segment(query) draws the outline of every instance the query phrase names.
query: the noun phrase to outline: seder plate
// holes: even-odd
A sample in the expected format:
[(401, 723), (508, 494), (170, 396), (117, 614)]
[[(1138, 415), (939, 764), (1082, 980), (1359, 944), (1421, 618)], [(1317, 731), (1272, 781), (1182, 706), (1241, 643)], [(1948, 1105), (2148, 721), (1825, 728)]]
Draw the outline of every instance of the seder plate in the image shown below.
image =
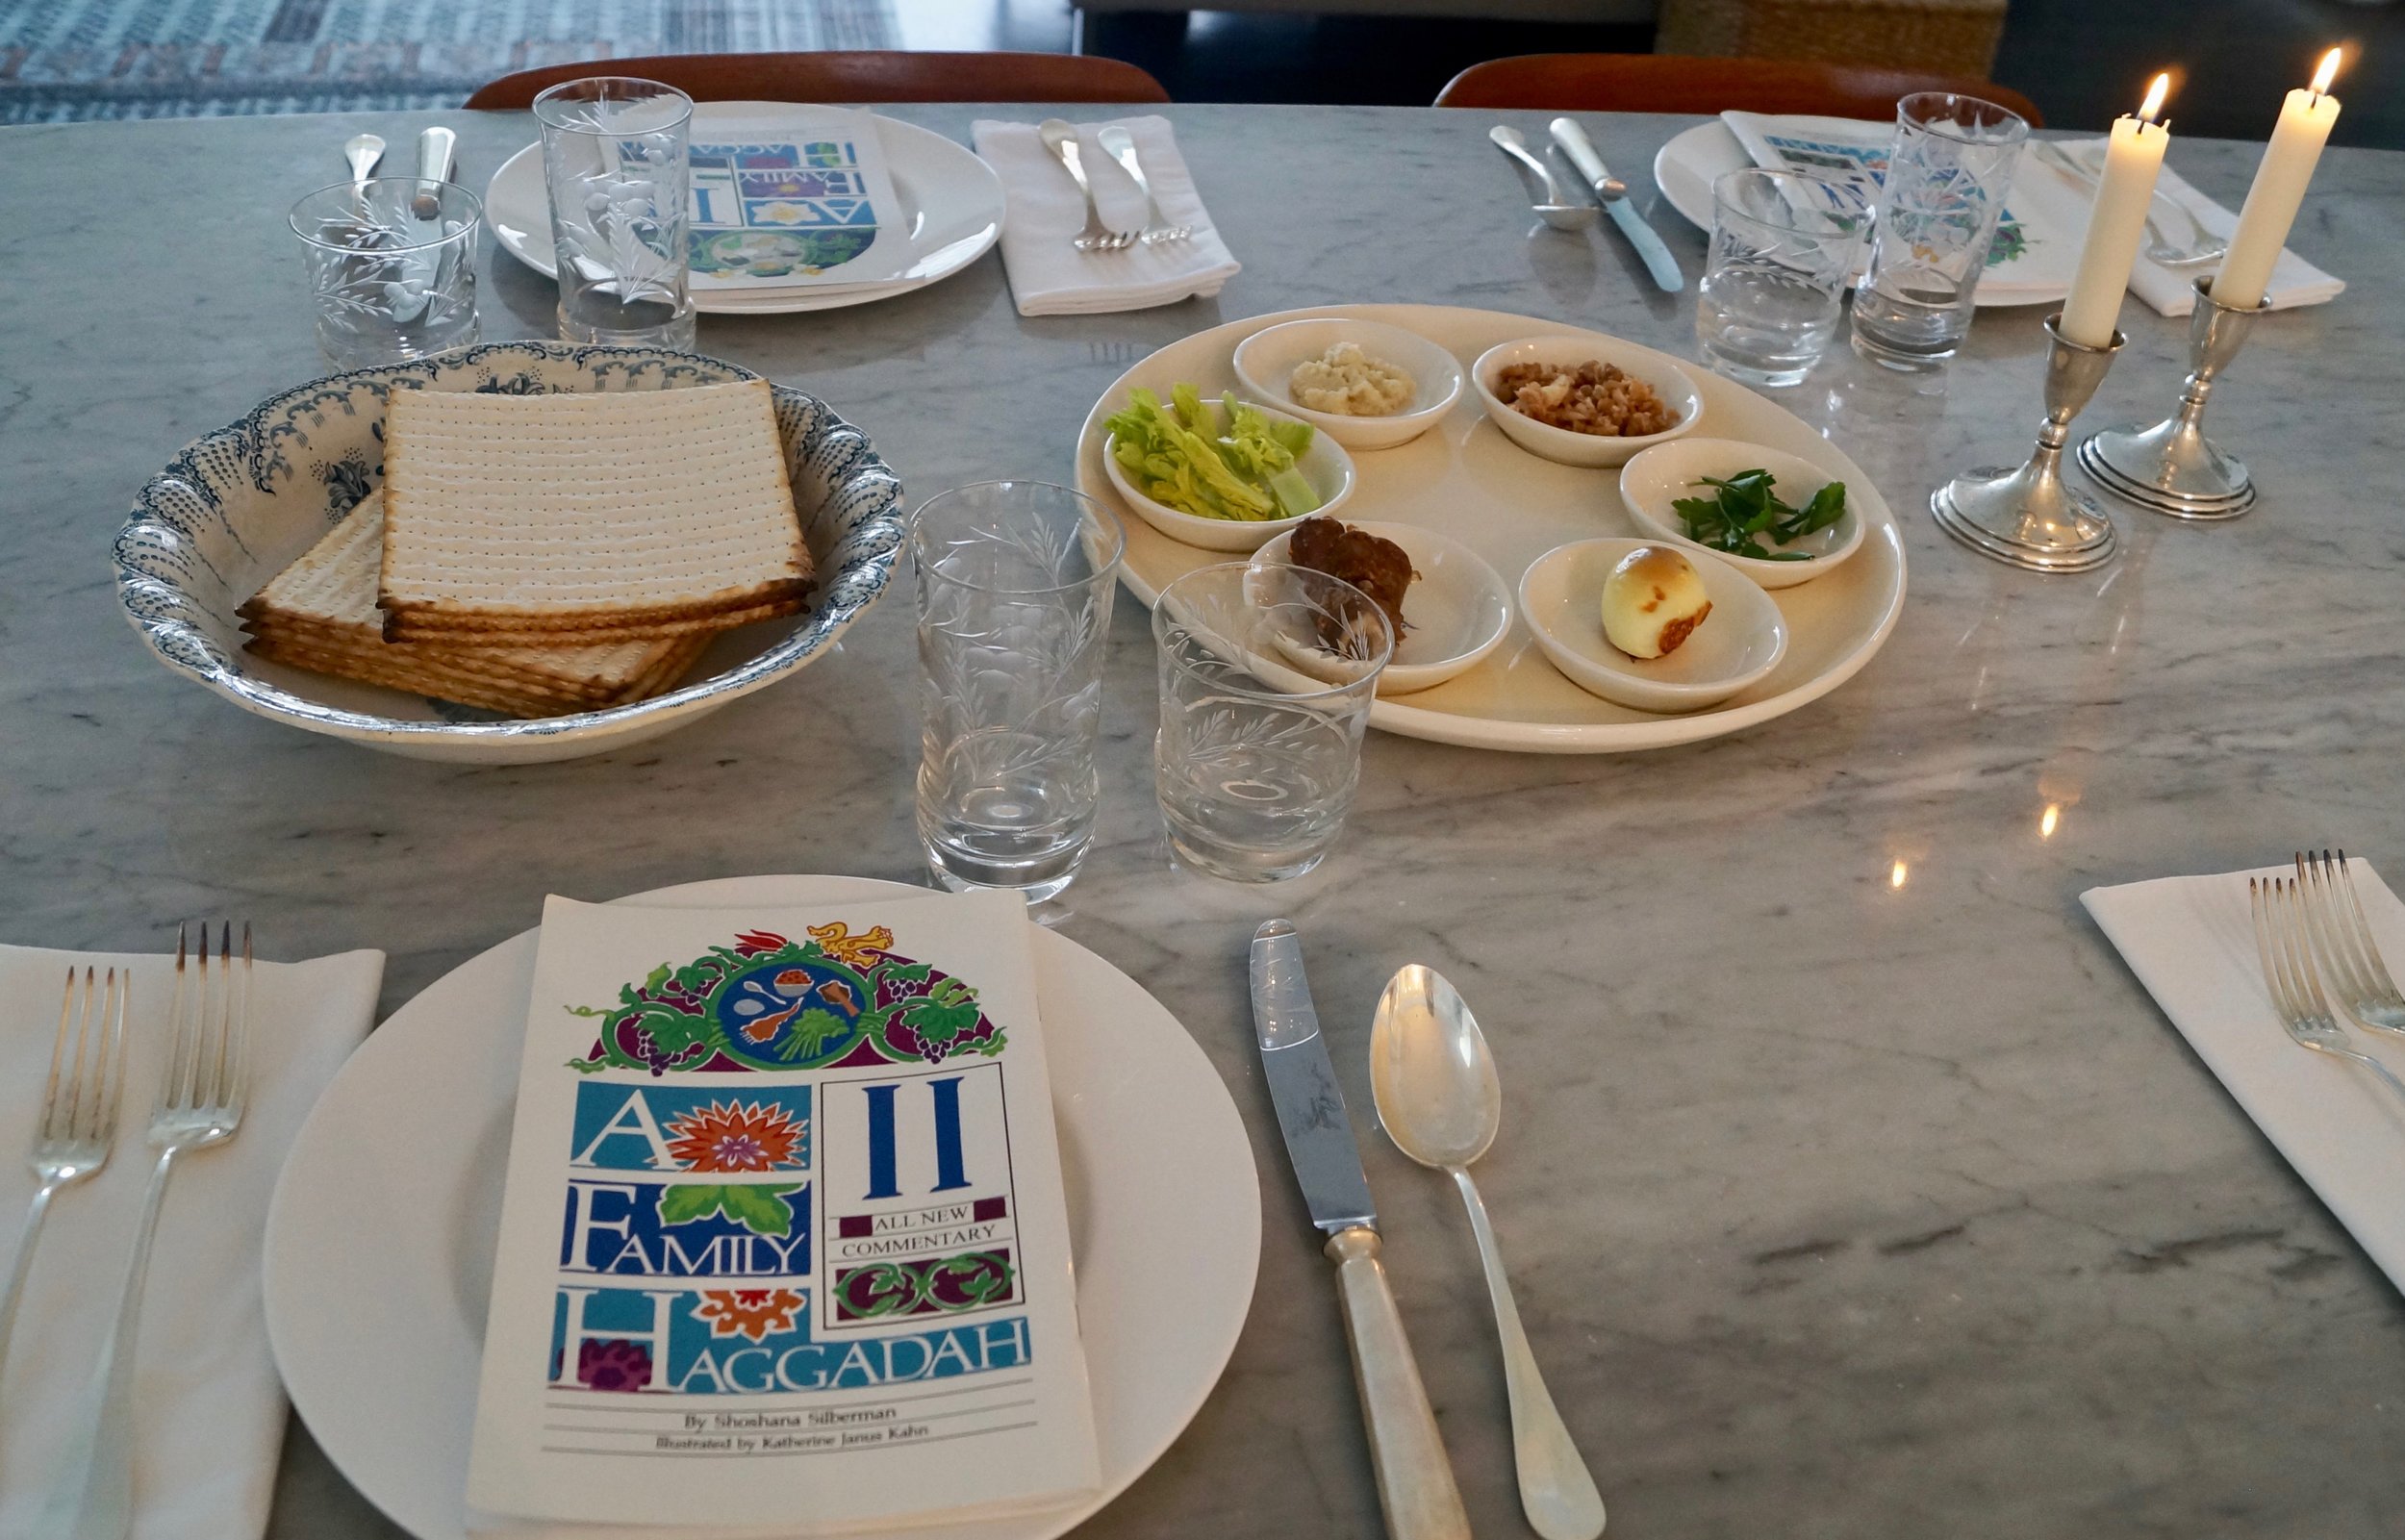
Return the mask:
[[(1705, 740), (1757, 725), (1815, 700), (1856, 674), (1882, 646), (1900, 614), (1907, 583), (1903, 542), (1890, 507), (1860, 467), (1795, 416), (1742, 386), (1633, 343), (1562, 323), (1502, 313), (1415, 305), (1364, 305), (1268, 314), (1194, 334), (1144, 359), (1114, 383), (1088, 416), (1077, 445), (1077, 488), (1122, 515), (1127, 540), (1123, 579), (1147, 604), (1182, 573), (1230, 557), (1172, 541), (1130, 513), (1105, 474), (1102, 421), (1139, 386), (1166, 397), (1172, 384), (1192, 381), (1209, 397), (1238, 387), (1229, 358), (1235, 345), (1258, 329), (1309, 316), (1346, 316), (1405, 327), (1450, 350), (1467, 368), (1487, 347), (1520, 338), (1551, 333), (1590, 340), (1604, 361), (1648, 359), (1681, 366), (1696, 384), (1704, 403), (1696, 433), (1755, 442), (1792, 453), (1844, 481), (1866, 536), (1860, 551), (1833, 572), (1772, 595), (1792, 634), (1786, 656), (1766, 679), (1717, 707), (1684, 716), (1651, 715), (1590, 695), (1554, 669), (1516, 616), (1505, 644), (1473, 669), (1432, 690), (1377, 700), (1371, 724), (1397, 734), (1465, 745), (1534, 752), (1594, 753), (1649, 749)], [(1473, 381), (1438, 426), (1397, 449), (1354, 452), (1359, 486), (1340, 517), (1423, 525), (1459, 539), (1484, 556), (1512, 590), (1536, 557), (1566, 543), (1600, 536), (1644, 537), (1620, 500), (1617, 470), (1566, 467), (1520, 449), (1484, 417)]]

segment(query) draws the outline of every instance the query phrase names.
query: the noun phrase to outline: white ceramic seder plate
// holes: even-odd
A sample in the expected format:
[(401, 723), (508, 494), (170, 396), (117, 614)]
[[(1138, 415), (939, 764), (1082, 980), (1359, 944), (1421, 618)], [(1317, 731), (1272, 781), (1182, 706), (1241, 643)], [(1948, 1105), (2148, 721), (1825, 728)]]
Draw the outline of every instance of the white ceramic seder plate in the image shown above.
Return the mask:
[[(2018, 279), (2001, 267), (1985, 274), (1974, 302), (1980, 306), (2015, 306), (2057, 302), (2067, 296), (2087, 221), (2087, 199), (2060, 176), (2025, 153), (2007, 200), (2020, 217), (2035, 221), (2049, 234), (2037, 271)], [(1734, 132), (1717, 118), (1687, 129), (1664, 143), (1654, 160), (1654, 177), (1666, 201), (1686, 219), (1709, 233), (1712, 224), (1712, 183), (1723, 173), (1754, 164)], [(1862, 125), (1851, 120), (1833, 120), (1857, 131)]]
[[(708, 314), (790, 314), (842, 308), (885, 299), (929, 286), (961, 270), (996, 244), (1004, 215), (1004, 194), (998, 176), (973, 152), (938, 133), (888, 117), (877, 116), (879, 138), (895, 188), (911, 221), (913, 265), (894, 281), (862, 290), (821, 291), (798, 290), (760, 295), (696, 290), (696, 309)], [(546, 277), (557, 276), (540, 141), (508, 159), (492, 177), (485, 197), (487, 223), (504, 250)], [(703, 131), (713, 117), (756, 117), (788, 110), (793, 104), (732, 102), (696, 105), (695, 130)]]
[[(1759, 442), (1802, 457), (1844, 482), (1866, 528), (1863, 547), (1843, 567), (1812, 583), (1774, 595), (1792, 634), (1786, 655), (1767, 678), (1716, 708), (1682, 716), (1652, 715), (1599, 699), (1561, 675), (1516, 619), (1503, 645), (1470, 671), (1434, 689), (1375, 702), (1371, 724), (1398, 734), (1460, 745), (1525, 751), (1591, 753), (1649, 749), (1712, 738), (1766, 721), (1816, 699), (1852, 677), (1882, 646), (1901, 611), (1906, 586), (1904, 547), (1891, 509), (1860, 467), (1793, 415), (1749, 390), (1702, 369), (1689, 369), (1705, 403), (1697, 433)], [(1452, 535), (1478, 550), (1512, 590), (1536, 557), (1572, 540), (1642, 534), (1625, 513), (1614, 469), (1581, 469), (1543, 460), (1510, 442), (1467, 391), (1438, 426), (1398, 448), (1355, 453), (1357, 489), (1346, 508), (1347, 518), (1423, 525)], [(1444, 346), (1466, 365), (1499, 342), (1552, 331), (1591, 340), (1601, 357), (1678, 361), (1600, 333), (1505, 313), (1413, 305), (1365, 305), (1265, 315), (1197, 333), (1144, 359), (1110, 387), (1088, 417), (1078, 445), (1077, 487), (1113, 509), (1125, 509), (1101, 464), (1102, 421), (1135, 386), (1165, 391), (1177, 381), (1193, 381), (1207, 397), (1234, 385), (1231, 350), (1253, 331), (1308, 315), (1352, 316), (1404, 326)], [(1175, 543), (1129, 514), (1124, 580), (1148, 604), (1177, 576), (1228, 556)]]
[[(331, 1083), (297, 1138), (272, 1199), (266, 1239), (265, 1303), (271, 1347), (292, 1402), (336, 1467), (381, 1510), (418, 1540), (466, 1540), (464, 1497), (485, 1316), (536, 933), (531, 929), (473, 958), (428, 987), (369, 1036)], [(1181, 1024), (1138, 984), (1076, 944), (1038, 927), (1033, 935), (1104, 1485), (1092, 1501), (1050, 1513), (899, 1531), (914, 1540), (1051, 1540), (1116, 1497), (1167, 1450), (1215, 1385), (1245, 1322), (1254, 1286), (1261, 1228), (1258, 1181), (1244, 1125), (1220, 1077)], [(762, 876), (696, 883), (631, 896), (619, 901), (701, 908), (926, 896), (926, 889), (857, 877)]]

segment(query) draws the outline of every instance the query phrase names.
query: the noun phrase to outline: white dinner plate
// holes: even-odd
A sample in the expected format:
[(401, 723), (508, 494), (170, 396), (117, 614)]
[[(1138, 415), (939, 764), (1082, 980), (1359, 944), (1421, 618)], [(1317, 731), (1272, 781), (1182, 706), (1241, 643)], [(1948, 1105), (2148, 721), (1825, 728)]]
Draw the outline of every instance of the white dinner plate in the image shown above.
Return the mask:
[[(2087, 197), (2024, 149), (2007, 202), (2031, 233), (2025, 255), (2012, 269), (1996, 265), (1984, 274), (1974, 302), (1981, 307), (2054, 303), (2067, 296), (2086, 230), (2088, 211)], [(1662, 146), (1654, 160), (1654, 177), (1665, 199), (1684, 217), (1709, 233), (1712, 224), (1712, 184), (1722, 173), (1754, 164), (1735, 134), (1716, 118), (1680, 133)], [(1835, 119), (1846, 129), (1860, 131), (1861, 122)]]
[[(696, 308), (707, 314), (786, 314), (844, 308), (892, 297), (936, 283), (966, 267), (998, 241), (1005, 211), (1001, 182), (985, 163), (965, 147), (935, 132), (888, 117), (876, 116), (879, 140), (896, 191), (910, 221), (911, 264), (893, 281), (858, 289), (775, 290), (765, 293), (696, 291)], [(546, 277), (557, 276), (540, 141), (508, 159), (493, 176), (485, 195), (486, 221), (504, 250)], [(793, 104), (732, 102), (696, 104), (694, 111), (695, 133), (702, 133), (714, 118), (754, 118), (789, 110)]]
[[(537, 932), (530, 929), (465, 963), (421, 992), (371, 1035), (332, 1081), (296, 1139), (270, 1204), (265, 1251), (265, 1311), (275, 1360), (294, 1405), (335, 1466), (385, 1514), (419, 1540), (466, 1540), (465, 1490), (483, 1332)], [(1102, 1476), (1093, 1500), (1052, 1512), (899, 1531), (916, 1540), (1051, 1540), (1113, 1499), (1165, 1452), (1215, 1385), (1244, 1324), (1254, 1285), (1261, 1225), (1258, 1181), (1244, 1125), (1220, 1077), (1179, 1022), (1131, 979), (1065, 937), (1032, 929)], [(619, 902), (708, 908), (926, 896), (926, 889), (840, 876), (760, 876), (696, 883), (630, 896)]]
[[(1818, 581), (1773, 595), (1791, 633), (1786, 654), (1768, 677), (1711, 709), (1677, 716), (1652, 715), (1598, 698), (1560, 673), (1516, 619), (1502, 646), (1465, 673), (1435, 688), (1374, 703), (1371, 724), (1403, 735), (1474, 746), (1542, 752), (1611, 752), (1656, 748), (1715, 737), (1764, 722), (1826, 694), (1858, 672), (1882, 646), (1900, 614), (1906, 587), (1904, 545), (1889, 506), (1861, 468), (1795, 416), (1744, 387), (1701, 369), (1688, 370), (1703, 399), (1697, 433), (1764, 444), (1798, 456), (1844, 482), (1866, 529), (1860, 554)], [(1347, 518), (1427, 526), (1469, 543), (1515, 590), (1523, 573), (1544, 552), (1575, 540), (1642, 534), (1624, 510), (1614, 469), (1579, 469), (1536, 457), (1510, 442), (1467, 390), (1438, 426), (1404, 445), (1360, 456)], [(1115, 509), (1125, 508), (1102, 465), (1102, 421), (1136, 386), (1160, 391), (1187, 380), (1208, 397), (1233, 386), (1232, 348), (1254, 331), (1306, 316), (1340, 315), (1402, 325), (1448, 349), (1466, 366), (1497, 343), (1546, 332), (1587, 339), (1601, 357), (1676, 365), (1675, 359), (1610, 336), (1521, 316), (1434, 306), (1365, 305), (1265, 315), (1194, 334), (1140, 361), (1106, 391), (1085, 422), (1078, 446), (1077, 489)], [(1122, 577), (1148, 605), (1171, 580), (1227, 556), (1177, 543), (1129, 516)]]

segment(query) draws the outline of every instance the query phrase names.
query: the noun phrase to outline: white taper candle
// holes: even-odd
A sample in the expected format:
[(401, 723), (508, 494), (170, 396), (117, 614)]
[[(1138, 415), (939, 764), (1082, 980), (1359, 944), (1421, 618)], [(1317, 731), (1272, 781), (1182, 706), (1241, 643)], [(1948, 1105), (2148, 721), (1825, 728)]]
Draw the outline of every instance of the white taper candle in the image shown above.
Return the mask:
[(2105, 166), (2090, 213), (2086, 240), (2059, 328), (2066, 339), (2089, 347), (2110, 347), (2168, 141), (2167, 129), (2154, 121), (2169, 87), (2168, 74), (2156, 76), (2138, 115), (2122, 115), (2113, 124)]
[(2212, 287), (2215, 301), (2243, 310), (2261, 304), (2302, 199), (2340, 112), (2340, 103), (2326, 92), (2342, 58), (2342, 50), (2333, 47), (2324, 57), (2310, 88), (2288, 91), (2280, 115), (2243, 206), (2228, 250)]

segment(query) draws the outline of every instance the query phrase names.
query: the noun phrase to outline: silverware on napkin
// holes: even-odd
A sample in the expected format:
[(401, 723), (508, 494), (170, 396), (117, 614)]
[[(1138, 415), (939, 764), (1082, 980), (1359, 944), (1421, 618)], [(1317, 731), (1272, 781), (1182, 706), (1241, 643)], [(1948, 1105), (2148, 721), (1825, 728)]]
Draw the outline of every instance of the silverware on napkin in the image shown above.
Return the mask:
[(95, 1402), (72, 1432), (39, 1533), (66, 1540), (125, 1540), (133, 1526), (134, 1389), (137, 1336), (151, 1251), (165, 1188), (180, 1156), (230, 1142), (242, 1123), (250, 1080), (251, 931), (245, 922), (239, 960), (232, 950), (230, 922), (222, 926), (215, 962), (212, 962), (206, 922), (200, 926), (197, 953), (188, 961), (187, 938), (180, 930), (166, 1060), (146, 1138), (160, 1155), (147, 1187), (114, 1324), (102, 1343), (93, 1388)]
[(95, 969), (83, 968), (80, 1002), (76, 971), (70, 966), (39, 1117), (27, 1161), (38, 1184), (23, 1223), (5, 1293), (0, 1295), (0, 1372), (4, 1372), (11, 1330), (49, 1203), (58, 1192), (99, 1174), (109, 1159), (124, 1077), (126, 1020), (130, 1005), (132, 972), (109, 968), (95, 990)]
[(1470, 1528), (1436, 1422), (1381, 1265), (1375, 1210), (1339, 1087), (1333, 1074), (1308, 990), (1298, 931), (1290, 921), (1277, 919), (1259, 926), (1251, 947), (1251, 984), (1258, 1048), (1280, 1131), (1314, 1225), (1329, 1235), (1325, 1252), (1337, 1263), (1337, 1283), (1386, 1529), (1397, 1540), (1468, 1540)]
[(1104, 223), (1084, 167), (1076, 128), (1062, 119), (1048, 119), (1038, 125), (1038, 138), (1073, 179), (1084, 199), (1086, 217), (1084, 228), (1070, 240), (1074, 248), (1082, 252), (1122, 250), (1136, 240), (1136, 232), (1116, 230)]
[(1625, 189), (1610, 173), (1582, 126), (1573, 118), (1558, 115), (1550, 123), (1551, 136), (1584, 179), (1600, 205), (1638, 254), (1658, 287), (1668, 292), (1684, 289), (1684, 274), (1659, 236), (1652, 230), (1628, 197)]
[(1192, 226), (1167, 223), (1149, 178), (1144, 170), (1132, 136), (1123, 125), (1111, 124), (1099, 130), (1096, 137), (1101, 147), (1126, 170), (1147, 199), (1147, 220), (1137, 239), (1146, 244), (1169, 243), (1187, 240), (1192, 234)]
[[(2217, 262), (2227, 253), (2227, 240), (2207, 229), (2192, 211), (2159, 189), (2153, 192), (2143, 224), (2150, 240), (2142, 253), (2146, 260), (2165, 268), (2185, 268)], [(2061, 143), (2034, 139), (2027, 142), (2035, 158), (2092, 196), (2099, 188), (2102, 174)], [(2172, 240), (2154, 215), (2158, 207), (2175, 211), (2189, 225), (2192, 238), (2186, 247)]]
[(1601, 212), (1592, 205), (1565, 203), (1549, 165), (1527, 149), (1525, 139), (1519, 131), (1506, 125), (1496, 125), (1489, 129), (1488, 139), (1522, 171), (1529, 189), (1542, 200), (1532, 204), (1532, 210), (1553, 229), (1567, 231), (1582, 230), (1596, 224)]
[(2344, 851), (2295, 854), (2298, 883), (2319, 971), (2328, 977), (2330, 997), (2367, 1030), (2405, 1035), (2405, 993), (2400, 993), (2371, 933)]
[(2299, 878), (2248, 878), (2250, 904), (2265, 982), (2281, 1023), (2294, 1042), (2307, 1048), (2345, 1060), (2370, 1071), (2395, 1094), (2405, 1099), (2405, 1083), (2382, 1062), (2350, 1047), (2350, 1035), (2333, 1017), (2324, 1000)]

